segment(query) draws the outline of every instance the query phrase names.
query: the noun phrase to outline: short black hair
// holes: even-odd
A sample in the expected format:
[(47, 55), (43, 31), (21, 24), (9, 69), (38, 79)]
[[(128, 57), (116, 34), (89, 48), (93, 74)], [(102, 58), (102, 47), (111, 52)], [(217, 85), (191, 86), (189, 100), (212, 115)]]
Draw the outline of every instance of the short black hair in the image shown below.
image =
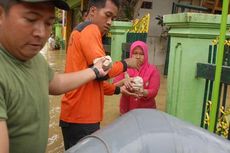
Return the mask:
[(110, 1), (115, 4), (115, 5), (119, 10), (120, 4), (120, 0), (89, 0), (88, 3), (88, 12), (89, 10), (92, 6), (94, 6), (98, 8), (104, 8), (106, 3), (106, 1)]
[(86, 13), (88, 13), (88, 10), (87, 9), (83, 9), (81, 12), (82, 16)]

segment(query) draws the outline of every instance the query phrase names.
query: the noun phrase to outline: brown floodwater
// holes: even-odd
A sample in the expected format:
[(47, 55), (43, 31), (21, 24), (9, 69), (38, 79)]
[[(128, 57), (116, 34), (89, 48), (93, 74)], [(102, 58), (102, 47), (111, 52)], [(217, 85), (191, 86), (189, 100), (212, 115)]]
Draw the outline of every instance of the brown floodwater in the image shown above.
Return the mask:
[[(51, 96), (50, 94), (49, 98), (49, 102), (50, 106), (49, 111), (50, 118), (49, 129), (49, 135), (46, 153), (63, 153), (64, 151), (64, 146), (62, 137), (61, 130), (59, 127), (59, 123), (60, 105), (62, 95), (60, 96)], [(41, 52), (45, 57), (49, 64), (54, 70), (55, 72), (62, 73), (64, 72), (65, 62), (65, 57), (66, 55), (64, 50), (59, 50), (51, 51), (50, 49), (49, 51), (47, 46), (45, 46)]]

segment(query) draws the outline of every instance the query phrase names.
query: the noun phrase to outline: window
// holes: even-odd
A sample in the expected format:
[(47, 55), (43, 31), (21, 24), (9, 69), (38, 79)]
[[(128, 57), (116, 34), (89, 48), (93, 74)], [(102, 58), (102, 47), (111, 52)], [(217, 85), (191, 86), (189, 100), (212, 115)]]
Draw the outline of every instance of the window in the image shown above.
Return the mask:
[(152, 9), (152, 2), (144, 1), (143, 2), (141, 8), (146, 9)]

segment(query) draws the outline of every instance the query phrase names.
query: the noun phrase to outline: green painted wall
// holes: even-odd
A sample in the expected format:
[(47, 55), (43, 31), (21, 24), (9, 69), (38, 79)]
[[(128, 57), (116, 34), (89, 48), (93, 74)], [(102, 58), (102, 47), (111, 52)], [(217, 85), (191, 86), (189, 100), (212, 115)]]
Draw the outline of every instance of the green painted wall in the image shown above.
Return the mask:
[[(207, 14), (197, 13), (180, 13), (178, 14), (172, 14), (164, 16), (164, 22), (166, 25), (172, 27), (168, 34), (171, 36), (169, 62), (168, 76), (167, 83), (167, 105), (167, 112), (177, 117), (190, 122), (196, 125), (200, 124), (204, 92), (205, 80), (195, 77), (196, 73), (196, 63), (199, 62), (207, 63), (208, 55), (208, 48), (214, 38), (215, 39), (219, 32), (221, 17), (220, 15)], [(228, 23), (230, 23), (230, 18), (228, 18)]]
[(60, 40), (64, 39), (63, 38), (62, 33), (62, 25), (60, 24), (56, 24), (54, 25), (55, 27), (55, 37), (59, 39)]
[(126, 37), (128, 29), (130, 29), (132, 25), (132, 23), (130, 22), (117, 21), (113, 21), (110, 32), (111, 32), (111, 57), (113, 61), (116, 61), (121, 60), (122, 50), (122, 43), (125, 43), (126, 41)]

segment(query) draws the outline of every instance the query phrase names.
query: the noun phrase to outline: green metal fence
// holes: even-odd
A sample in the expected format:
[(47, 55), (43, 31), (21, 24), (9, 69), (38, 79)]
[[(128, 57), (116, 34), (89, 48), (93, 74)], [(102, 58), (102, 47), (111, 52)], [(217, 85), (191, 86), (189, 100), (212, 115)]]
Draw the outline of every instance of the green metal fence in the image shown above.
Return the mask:
[(204, 129), (209, 129), (211, 116), (210, 113), (211, 109), (215, 109), (216, 111), (215, 121), (213, 127), (214, 125), (214, 131), (215, 133), (224, 137), (230, 140), (230, 95), (228, 90), (230, 90), (230, 47), (227, 45), (225, 45), (224, 50), (224, 55), (222, 69), (221, 74), (221, 78), (219, 88), (219, 95), (217, 104), (217, 108), (213, 108), (212, 102), (213, 88), (213, 82), (215, 77), (216, 61), (217, 49), (217, 45), (210, 45), (209, 48), (209, 52), (208, 59), (207, 63), (197, 63), (197, 77), (200, 77), (206, 79), (205, 85), (205, 89), (203, 101), (203, 106), (201, 122), (201, 127), (206, 128)]

